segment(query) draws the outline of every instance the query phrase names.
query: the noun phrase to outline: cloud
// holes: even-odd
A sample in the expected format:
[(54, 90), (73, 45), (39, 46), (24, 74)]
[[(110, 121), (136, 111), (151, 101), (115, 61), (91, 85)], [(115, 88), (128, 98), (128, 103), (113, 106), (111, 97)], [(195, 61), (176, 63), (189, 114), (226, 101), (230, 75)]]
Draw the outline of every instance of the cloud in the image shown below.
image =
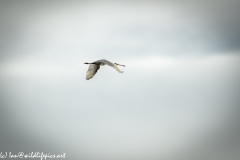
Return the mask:
[[(0, 74), (0, 102), (1, 106), (0, 127), (4, 131), (0, 138), (3, 149), (11, 151), (24, 151), (40, 150), (48, 152), (67, 152), (67, 157), (74, 159), (117, 159), (141, 159), (193, 159), (197, 157), (203, 159), (217, 159), (217, 156), (225, 155), (229, 159), (233, 156), (239, 157), (238, 148), (239, 131), (237, 127), (239, 123), (239, 59), (239, 18), (238, 1), (180, 1), (158, 1), (124, 2), (116, 1), (112, 2), (60, 1), (23, 1), (19, 2), (7, 1), (0, 1), (0, 12), (0, 43), (1, 47)], [(86, 81), (85, 76), (88, 66), (82, 63), (98, 60), (103, 58), (125, 65), (124, 74), (119, 74), (113, 69), (106, 66), (101, 68), (93, 79)]]
[(12, 55), (29, 54), (33, 54), (34, 50), (53, 49), (65, 50), (65, 52), (75, 52), (81, 54), (87, 54), (106, 58), (129, 56), (152, 54), (179, 55), (186, 55), (198, 52), (202, 54), (210, 54), (214, 52), (226, 53), (238, 50), (240, 35), (238, 30), (239, 26), (239, 1), (212, 1), (208, 2), (204, 1), (182, 1), (178, 3), (175, 1), (160, 1), (122, 2), (118, 1), (110, 2), (95, 2), (91, 3), (79, 1), (61, 2), (57, 3), (51, 2), (36, 2), (22, 1), (21, 3), (11, 2), (2, 2), (1, 17), (1, 41), (2, 57), (8, 57)]

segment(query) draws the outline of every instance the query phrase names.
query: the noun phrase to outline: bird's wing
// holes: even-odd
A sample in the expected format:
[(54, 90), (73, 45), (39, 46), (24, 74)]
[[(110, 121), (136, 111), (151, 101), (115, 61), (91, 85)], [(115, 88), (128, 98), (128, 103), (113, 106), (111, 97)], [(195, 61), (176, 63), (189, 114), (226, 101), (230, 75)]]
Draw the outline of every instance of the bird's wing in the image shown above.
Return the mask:
[(90, 63), (88, 70), (86, 74), (86, 79), (88, 80), (92, 78), (97, 72), (100, 67), (99, 65), (91, 64)]
[(102, 59), (95, 62), (101, 62), (106, 64), (112, 67), (118, 71), (119, 73), (123, 73), (124, 72), (120, 70), (117, 66), (117, 65), (105, 59)]

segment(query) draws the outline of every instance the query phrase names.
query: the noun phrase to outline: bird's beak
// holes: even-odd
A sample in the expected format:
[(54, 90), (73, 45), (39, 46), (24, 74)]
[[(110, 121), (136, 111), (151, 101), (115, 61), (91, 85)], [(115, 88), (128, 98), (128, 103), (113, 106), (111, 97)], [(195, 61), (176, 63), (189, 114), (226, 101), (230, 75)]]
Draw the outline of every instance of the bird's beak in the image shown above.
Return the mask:
[(117, 65), (119, 65), (125, 67), (125, 65), (123, 65), (115, 63)]

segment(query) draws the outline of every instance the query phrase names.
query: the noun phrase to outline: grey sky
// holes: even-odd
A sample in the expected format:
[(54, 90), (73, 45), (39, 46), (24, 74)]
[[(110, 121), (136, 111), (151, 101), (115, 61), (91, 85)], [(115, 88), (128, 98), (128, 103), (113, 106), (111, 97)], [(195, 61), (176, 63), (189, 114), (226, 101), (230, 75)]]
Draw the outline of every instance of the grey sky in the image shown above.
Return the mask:
[[(67, 153), (67, 159), (117, 159), (121, 160), (160, 159), (180, 160), (215, 159), (238, 159), (240, 146), (239, 111), (240, 47), (240, 12), (239, 7), (240, 1), (205, 1), (99, 1), (0, 1), (0, 103), (1, 107), (0, 124), (1, 129), (0, 142), (0, 151), (24, 152), (41, 151), (48, 153)], [(124, 74), (120, 74), (110, 67), (102, 67), (92, 80), (86, 81), (85, 76), (88, 66), (83, 62), (91, 62), (103, 58), (125, 65)]]

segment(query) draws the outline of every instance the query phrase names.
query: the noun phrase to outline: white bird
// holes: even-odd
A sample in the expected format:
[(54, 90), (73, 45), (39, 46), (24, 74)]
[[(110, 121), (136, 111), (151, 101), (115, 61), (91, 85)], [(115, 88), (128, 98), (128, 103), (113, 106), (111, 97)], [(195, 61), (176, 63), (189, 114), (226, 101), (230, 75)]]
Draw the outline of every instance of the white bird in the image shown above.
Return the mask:
[(86, 74), (86, 79), (88, 80), (92, 78), (97, 72), (100, 67), (100, 66), (104, 66), (106, 64), (112, 67), (118, 71), (119, 73), (123, 73), (124, 72), (120, 70), (117, 66), (117, 65), (125, 67), (125, 65), (117, 64), (118, 63), (113, 63), (105, 59), (103, 59), (90, 63), (86, 62), (83, 64), (90, 64), (88, 70)]

